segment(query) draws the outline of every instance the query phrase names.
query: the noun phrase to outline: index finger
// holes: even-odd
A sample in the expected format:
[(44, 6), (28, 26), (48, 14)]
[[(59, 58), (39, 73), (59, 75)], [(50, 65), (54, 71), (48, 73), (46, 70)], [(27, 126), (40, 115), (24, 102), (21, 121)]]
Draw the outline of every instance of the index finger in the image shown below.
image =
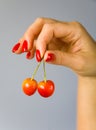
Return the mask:
[[(69, 35), (71, 31), (71, 27), (69, 27), (69, 24), (65, 22), (53, 22), (51, 23), (45, 23), (44, 26), (43, 26), (41, 31), (38, 37), (36, 45), (36, 50), (37, 48), (40, 52), (41, 56), (41, 59), (43, 57), (45, 52), (47, 48), (47, 45), (52, 42), (53, 39), (54, 41), (54, 38), (59, 39), (63, 39), (63, 41), (68, 41), (66, 39)], [(59, 47), (59, 42), (58, 45)], [(63, 43), (62, 46), (63, 48)]]
[(36, 40), (41, 31), (43, 26), (44, 26), (45, 23), (53, 22), (53, 20), (52, 19), (44, 18), (37, 18), (34, 22), (34, 23), (30, 25), (24, 34), (24, 37), (23, 35), (22, 39), (26, 39), (28, 42), (28, 50), (31, 50), (33, 46), (34, 40)]

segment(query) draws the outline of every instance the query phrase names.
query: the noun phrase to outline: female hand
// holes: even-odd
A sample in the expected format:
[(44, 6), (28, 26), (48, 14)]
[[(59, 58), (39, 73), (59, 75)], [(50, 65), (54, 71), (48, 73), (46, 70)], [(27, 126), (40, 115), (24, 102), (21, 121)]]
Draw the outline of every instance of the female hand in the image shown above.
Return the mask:
[(58, 21), (53, 19), (43, 18), (38, 18), (27, 30), (17, 44), (13, 47), (12, 51), (17, 54), (22, 54), (20, 53), (26, 52), (26, 58), (31, 59), (34, 57), (35, 52), (36, 50), (36, 56), (38, 61), (42, 61), (41, 60), (43, 57), (45, 61), (49, 63), (60, 65), (63, 65), (68, 67), (75, 71), (78, 75), (83, 76), (96, 76), (96, 44), (94, 40), (88, 33), (86, 30), (80, 23), (76, 22), (68, 22)]

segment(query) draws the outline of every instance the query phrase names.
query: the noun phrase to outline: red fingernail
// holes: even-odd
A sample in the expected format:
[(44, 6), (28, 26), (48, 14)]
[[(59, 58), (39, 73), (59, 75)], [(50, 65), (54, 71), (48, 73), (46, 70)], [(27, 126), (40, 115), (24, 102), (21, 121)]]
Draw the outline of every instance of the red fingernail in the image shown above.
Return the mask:
[(40, 52), (37, 48), (36, 53), (36, 58), (39, 63), (41, 60)]
[(47, 55), (47, 57), (45, 61), (48, 62), (53, 61), (55, 57), (54, 54), (50, 53)]
[(26, 55), (26, 57), (28, 60), (31, 54), (29, 51)]
[(26, 52), (28, 49), (28, 44), (27, 40), (24, 40), (22, 47), (22, 52)]
[(18, 43), (12, 48), (12, 52), (15, 53), (15, 51), (17, 51), (20, 45), (20, 43)]

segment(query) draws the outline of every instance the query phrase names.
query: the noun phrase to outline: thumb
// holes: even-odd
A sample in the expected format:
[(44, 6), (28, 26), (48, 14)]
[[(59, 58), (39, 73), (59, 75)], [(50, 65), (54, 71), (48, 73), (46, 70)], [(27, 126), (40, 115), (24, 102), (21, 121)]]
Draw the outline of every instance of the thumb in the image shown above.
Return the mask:
[(52, 51), (46, 51), (44, 57), (44, 61), (52, 64), (60, 65), (68, 67), (73, 68), (73, 66), (75, 63), (74, 64), (75, 59), (74, 61), (74, 56), (75, 55), (64, 52), (56, 50)]

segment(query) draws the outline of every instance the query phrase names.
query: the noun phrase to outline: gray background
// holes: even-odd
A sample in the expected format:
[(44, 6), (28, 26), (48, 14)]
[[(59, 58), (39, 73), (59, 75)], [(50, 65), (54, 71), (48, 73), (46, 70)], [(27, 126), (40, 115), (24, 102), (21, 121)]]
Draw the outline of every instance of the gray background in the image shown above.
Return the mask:
[[(36, 18), (41, 16), (45, 17), (49, 17), (61, 20), (67, 21), (71, 21), (76, 20), (82, 23), (87, 29), (91, 35), (95, 38), (96, 34), (96, 0), (24, 0), (19, 1), (15, 0), (0, 0), (0, 130), (76, 130), (76, 115), (77, 93), (77, 77), (70, 69), (60, 66), (51, 65), (47, 64), (46, 66), (47, 76), (48, 79), (52, 79), (55, 83), (56, 87), (55, 92), (53, 96), (47, 99), (41, 98), (37, 92), (33, 97), (28, 97), (23, 94), (21, 88), (22, 81), (27, 77), (31, 76), (37, 63), (35, 59), (29, 61), (25, 58), (25, 54), (19, 55), (12, 54), (11, 50), (13, 46), (23, 34), (27, 28)], [(43, 79), (42, 67), (41, 66), (35, 79), (39, 81)]]

